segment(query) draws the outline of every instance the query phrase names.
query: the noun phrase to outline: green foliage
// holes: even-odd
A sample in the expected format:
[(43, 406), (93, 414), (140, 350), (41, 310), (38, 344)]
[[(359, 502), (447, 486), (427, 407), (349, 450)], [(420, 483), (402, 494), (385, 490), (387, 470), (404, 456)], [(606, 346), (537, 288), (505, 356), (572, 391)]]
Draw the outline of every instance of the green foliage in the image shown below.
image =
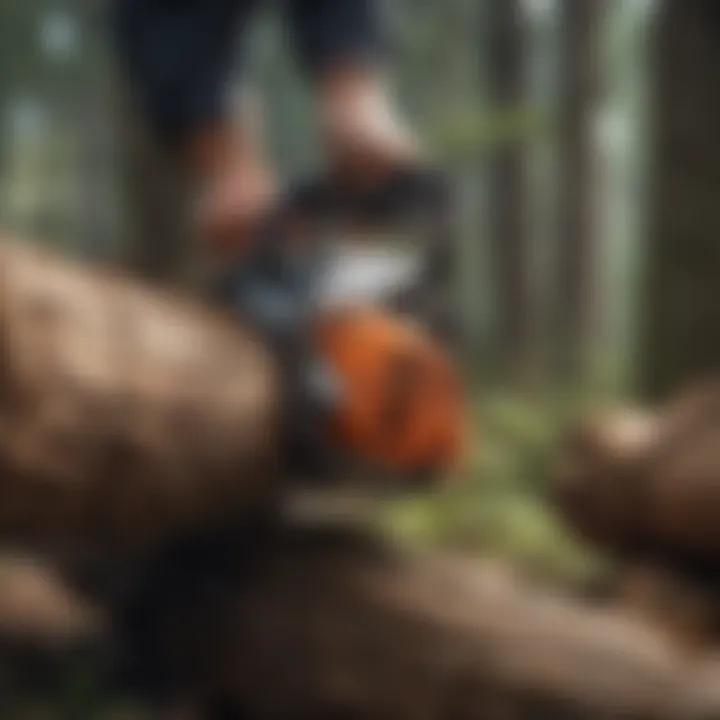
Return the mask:
[(400, 540), (413, 545), (447, 547), (510, 560), (528, 573), (563, 582), (583, 582), (596, 576), (605, 566), (603, 560), (573, 538), (554, 511), (548, 492), (548, 478), (552, 468), (558, 442), (570, 419), (603, 401), (586, 394), (562, 393), (533, 396), (499, 392), (477, 400), (475, 410), (477, 438), (468, 467), (449, 487), (436, 495), (400, 501), (387, 508), (381, 519), (385, 529)]
[(451, 161), (456, 160), (471, 162), (477, 158), (478, 154), (506, 146), (536, 142), (549, 136), (549, 119), (536, 107), (511, 107), (509, 108), (482, 109), (468, 108), (450, 117), (429, 133), (432, 146), (438, 149), (442, 156)]

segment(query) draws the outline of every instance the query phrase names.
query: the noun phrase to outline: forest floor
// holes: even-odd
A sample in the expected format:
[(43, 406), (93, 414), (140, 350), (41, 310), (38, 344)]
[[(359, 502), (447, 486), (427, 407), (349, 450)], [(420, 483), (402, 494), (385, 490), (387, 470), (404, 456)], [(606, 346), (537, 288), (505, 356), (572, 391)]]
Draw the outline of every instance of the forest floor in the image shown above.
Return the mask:
[(553, 508), (548, 487), (558, 443), (569, 424), (580, 416), (613, 402), (608, 396), (581, 395), (577, 393), (549, 393), (521, 394), (501, 391), (477, 398), (474, 408), (476, 438), (467, 467), (458, 478), (439, 494), (400, 500), (387, 506), (381, 513), (380, 524), (394, 537), (414, 545), (446, 548), (474, 555), (489, 556), (511, 563), (524, 573), (543, 580), (576, 587), (592, 581), (606, 569), (606, 560), (572, 537)]

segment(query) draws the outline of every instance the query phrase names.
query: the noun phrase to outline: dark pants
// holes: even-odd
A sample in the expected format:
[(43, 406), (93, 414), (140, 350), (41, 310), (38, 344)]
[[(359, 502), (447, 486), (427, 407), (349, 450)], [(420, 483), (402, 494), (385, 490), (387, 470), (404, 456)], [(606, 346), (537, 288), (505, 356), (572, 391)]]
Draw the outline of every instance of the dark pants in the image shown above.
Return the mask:
[[(121, 63), (136, 97), (155, 129), (169, 142), (181, 139), (198, 127), (208, 126), (224, 115), (225, 87), (239, 51), (241, 60), (244, 32), (254, 12), (263, 0), (115, 0), (114, 26)], [(281, 0), (291, 29), (294, 46), (304, 70), (312, 77), (337, 60), (374, 61), (384, 52), (386, 24), (381, 17), (381, 7), (389, 0)]]

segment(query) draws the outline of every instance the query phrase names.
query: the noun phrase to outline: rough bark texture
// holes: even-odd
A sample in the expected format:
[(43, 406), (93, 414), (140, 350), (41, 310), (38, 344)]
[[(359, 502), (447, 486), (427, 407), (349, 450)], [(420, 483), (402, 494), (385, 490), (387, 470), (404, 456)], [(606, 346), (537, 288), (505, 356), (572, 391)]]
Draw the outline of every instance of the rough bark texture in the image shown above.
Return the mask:
[(716, 140), (720, 121), (720, 96), (712, 90), (720, 85), (720, 17), (717, 4), (711, 0), (667, 0), (659, 4), (653, 30), (652, 136), (651, 213), (647, 247), (647, 278), (643, 307), (645, 328), (639, 377), (648, 398), (657, 399), (700, 374), (714, 372), (720, 364), (720, 304), (717, 297), (718, 271), (720, 264), (720, 207), (717, 200), (720, 190), (720, 143)]
[(266, 350), (238, 322), (173, 294), (149, 290), (138, 283), (104, 272), (73, 265), (27, 244), (2, 243), (0, 249), (0, 531), (16, 538), (142, 544), (171, 532), (237, 512), (261, 490), (277, 452), (279, 380)]
[(567, 518), (584, 535), (606, 547), (626, 553), (649, 555), (690, 567), (697, 566), (713, 572), (720, 581), (720, 386), (716, 383), (706, 383), (681, 395), (674, 401), (654, 411), (627, 410), (592, 421), (572, 433), (558, 463), (556, 491)]
[(536, 589), (470, 561), (405, 553), (375, 544), (363, 536), (340, 530), (315, 531), (305, 528), (241, 543), (242, 552), (217, 552), (209, 545), (193, 564), (175, 562), (176, 574), (150, 573), (157, 583), (144, 585), (145, 597), (127, 614), (122, 636), (141, 641), (131, 648), (166, 689), (175, 688), (210, 708), (222, 707), (242, 718), (386, 718), (396, 720), (482, 718), (710, 718), (720, 713), (719, 674), (709, 658), (684, 656), (664, 634), (622, 616), (588, 609)]
[(411, 720), (475, 720), (479, 718), (567, 718), (707, 719), (720, 716), (720, 665), (713, 655), (683, 652), (662, 632), (620, 614), (591, 609), (525, 584), (505, 572), (472, 561), (407, 553), (387, 548), (351, 531), (300, 528), (234, 537), (218, 537), (160, 556), (116, 621), (135, 675), (158, 700), (186, 701), (197, 708), (197, 718), (340, 718)]
[(99, 607), (70, 584), (60, 569), (45, 559), (28, 553), (22, 554), (6, 552), (0, 554), (0, 647), (24, 645), (47, 650), (73, 646), (91, 639), (108, 630), (107, 619)]

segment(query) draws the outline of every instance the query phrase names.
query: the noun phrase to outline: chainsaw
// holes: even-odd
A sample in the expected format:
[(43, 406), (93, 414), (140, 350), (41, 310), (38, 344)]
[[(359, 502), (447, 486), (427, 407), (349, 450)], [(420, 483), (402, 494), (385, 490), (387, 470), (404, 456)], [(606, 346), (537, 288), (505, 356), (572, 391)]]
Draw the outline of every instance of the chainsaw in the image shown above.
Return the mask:
[(294, 187), (238, 265), (225, 270), (217, 288), (218, 296), (263, 335), (276, 353), (288, 382), (286, 458), (293, 473), (312, 480), (341, 476), (372, 478), (414, 484), (449, 475), (461, 455), (465, 428), (464, 395), (452, 353), (458, 337), (452, 300), (452, 196), (445, 181), (426, 173), (406, 173), (374, 193), (346, 192), (321, 179)]

